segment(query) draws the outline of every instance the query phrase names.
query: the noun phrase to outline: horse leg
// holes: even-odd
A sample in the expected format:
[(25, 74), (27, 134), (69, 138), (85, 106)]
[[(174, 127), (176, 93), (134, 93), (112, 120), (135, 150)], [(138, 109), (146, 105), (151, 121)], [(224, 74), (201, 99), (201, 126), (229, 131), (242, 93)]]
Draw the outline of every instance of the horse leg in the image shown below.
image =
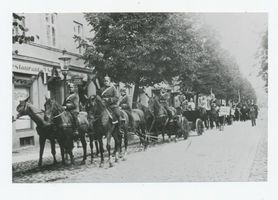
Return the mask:
[[(121, 141), (119, 140), (121, 133), (117, 131), (119, 130), (115, 129), (114, 130), (112, 133), (113, 139), (114, 137), (115, 145), (115, 162), (117, 163), (119, 160), (119, 154), (118, 156), (119, 152), (119, 148), (121, 147)], [(111, 144), (110, 147), (111, 149)]]
[(103, 141), (101, 137), (100, 139), (98, 139), (99, 144), (100, 148), (100, 153), (101, 157), (100, 166), (98, 167), (102, 167), (104, 163), (104, 159), (103, 154), (104, 150), (103, 145)]
[(51, 144), (51, 152), (53, 156), (53, 164), (57, 164), (56, 155), (55, 144), (55, 140), (53, 139), (50, 140)]
[(85, 137), (85, 133), (83, 132), (80, 133), (81, 137), (80, 135), (80, 140), (82, 144), (83, 150), (83, 161), (82, 159), (81, 164), (85, 164), (87, 156), (87, 145)]
[(90, 134), (89, 137), (90, 143), (91, 157), (91, 163), (93, 163), (94, 156), (93, 155), (93, 138)]
[(144, 147), (144, 149), (145, 151), (148, 145), (148, 138), (146, 132), (146, 126), (145, 122), (141, 122), (143, 123), (140, 123), (139, 129), (141, 134), (141, 136), (143, 143), (142, 143)]
[[(106, 148), (108, 152), (108, 157), (109, 167), (112, 167), (113, 165), (111, 161), (111, 151), (110, 153), (111, 147), (110, 143), (111, 141), (111, 133), (110, 132), (106, 135), (109, 135), (107, 137), (107, 141)], [(115, 149), (117, 145), (115, 141)]]
[[(124, 135), (124, 139), (125, 151), (123, 156), (123, 160), (126, 160), (127, 151), (128, 141), (128, 137), (127, 132), (125, 129)], [(120, 142), (121, 144), (121, 139)]]
[[(118, 144), (114, 136), (113, 139), (114, 137), (115, 146), (114, 150), (113, 155), (116, 155), (117, 147), (118, 147), (120, 155), (121, 157), (122, 151), (122, 141), (123, 137), (122, 136), (122, 132), (121, 134), (120, 132), (119, 136), (118, 140), (119, 138), (119, 142)], [(125, 132), (125, 128), (123, 131)]]
[(42, 158), (44, 150), (46, 138), (41, 136), (39, 138), (40, 149), (39, 160), (38, 166), (41, 167), (42, 165)]
[(58, 140), (58, 142), (60, 149), (62, 161), (62, 164), (65, 165), (65, 151), (64, 146), (62, 142), (63, 141)]
[(98, 157), (100, 151), (99, 148), (99, 144), (97, 140), (95, 141), (96, 153), (96, 157)]

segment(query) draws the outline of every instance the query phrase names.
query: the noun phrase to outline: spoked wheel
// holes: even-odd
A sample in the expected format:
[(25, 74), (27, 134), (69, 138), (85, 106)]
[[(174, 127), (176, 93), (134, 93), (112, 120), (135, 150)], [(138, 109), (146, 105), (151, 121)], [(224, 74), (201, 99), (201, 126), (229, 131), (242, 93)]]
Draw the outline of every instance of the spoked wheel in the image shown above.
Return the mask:
[(202, 135), (204, 131), (203, 123), (201, 119), (198, 118), (196, 121), (196, 130), (198, 135)]

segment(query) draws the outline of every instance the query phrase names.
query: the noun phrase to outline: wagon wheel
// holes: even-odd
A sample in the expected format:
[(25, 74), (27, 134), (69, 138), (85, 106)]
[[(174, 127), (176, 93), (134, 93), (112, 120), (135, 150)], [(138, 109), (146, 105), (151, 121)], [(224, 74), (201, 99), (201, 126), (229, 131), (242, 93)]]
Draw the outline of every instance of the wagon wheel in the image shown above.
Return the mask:
[(183, 117), (182, 120), (182, 134), (184, 139), (186, 140), (188, 138), (190, 130), (190, 126), (189, 121), (185, 118), (187, 117)]
[(198, 135), (202, 135), (204, 131), (203, 122), (202, 120), (198, 118), (196, 121), (196, 130)]

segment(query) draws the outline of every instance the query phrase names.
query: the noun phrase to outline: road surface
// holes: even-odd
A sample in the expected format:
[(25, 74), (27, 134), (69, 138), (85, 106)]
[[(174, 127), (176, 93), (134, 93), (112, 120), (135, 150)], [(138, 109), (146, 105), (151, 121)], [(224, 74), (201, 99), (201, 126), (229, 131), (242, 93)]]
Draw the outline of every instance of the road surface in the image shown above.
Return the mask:
[[(250, 121), (242, 122), (236, 122), (230, 126), (226, 126), (223, 131), (215, 130), (207, 130), (202, 136), (198, 136), (192, 131), (191, 136), (186, 140), (181, 139), (176, 143), (172, 141), (154, 145), (149, 148), (145, 151), (140, 151), (137, 145), (130, 147), (126, 161), (121, 161), (109, 169), (107, 161), (103, 168), (99, 168), (99, 158), (91, 165), (89, 159), (85, 165), (78, 165), (62, 167), (61, 165), (55, 166), (48, 165), (41, 169), (37, 168), (15, 173), (13, 177), (13, 182), (117, 182), (199, 182), (232, 181), (267, 181), (267, 118), (259, 118), (256, 127), (252, 127)], [(24, 168), (24, 165), (28, 165), (28, 161), (21, 164), (17, 163), (16, 168)], [(37, 160), (29, 162), (37, 162)]]

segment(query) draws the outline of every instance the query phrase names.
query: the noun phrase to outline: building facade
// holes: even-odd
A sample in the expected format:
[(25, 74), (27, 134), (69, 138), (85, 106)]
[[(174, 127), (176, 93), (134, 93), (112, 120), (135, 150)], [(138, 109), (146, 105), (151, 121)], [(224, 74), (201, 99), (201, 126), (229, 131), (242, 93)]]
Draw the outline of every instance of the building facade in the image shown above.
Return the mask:
[[(88, 78), (88, 74), (92, 72), (86, 67), (82, 59), (78, 59), (85, 49), (77, 48), (79, 44), (72, 38), (76, 35), (82, 38), (86, 38), (90, 32), (82, 13), (76, 14), (69, 14), (51, 13), (27, 14), (20, 14), (23, 18), (20, 23), (29, 29), (27, 34), (34, 36), (34, 42), (22, 43), (13, 43), (12, 67), (13, 83), (13, 116), (17, 115), (16, 108), (20, 101), (30, 96), (32, 104), (38, 108), (43, 109), (46, 96), (56, 99), (61, 104), (67, 94), (66, 85), (67, 82), (75, 82), (78, 86), (80, 95), (86, 95), (88, 87), (91, 94), (95, 92), (95, 86)], [(35, 124), (27, 116), (21, 118), (13, 123), (13, 149), (23, 148), (21, 147), (38, 145), (38, 136), (35, 130)], [(63, 76), (61, 72), (61, 64), (59, 59), (63, 54), (63, 50), (66, 50), (65, 55), (71, 58), (69, 69), (67, 76)], [(21, 34), (19, 28), (13, 28), (13, 34)], [(86, 86), (86, 91), (83, 90)]]

